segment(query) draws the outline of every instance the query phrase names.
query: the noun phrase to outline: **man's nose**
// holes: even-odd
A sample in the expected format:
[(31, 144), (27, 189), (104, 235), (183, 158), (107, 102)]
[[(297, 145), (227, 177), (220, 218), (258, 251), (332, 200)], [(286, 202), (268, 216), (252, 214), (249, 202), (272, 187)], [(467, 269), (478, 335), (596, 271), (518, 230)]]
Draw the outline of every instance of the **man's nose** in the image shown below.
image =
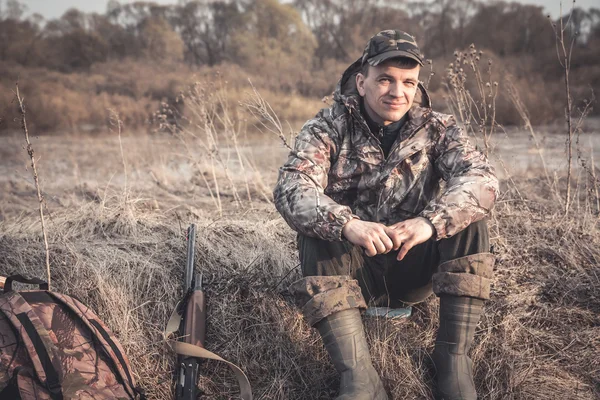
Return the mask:
[(402, 97), (404, 94), (404, 92), (401, 84), (396, 83), (391, 85), (390, 84), (390, 88), (389, 92), (390, 96), (395, 97)]

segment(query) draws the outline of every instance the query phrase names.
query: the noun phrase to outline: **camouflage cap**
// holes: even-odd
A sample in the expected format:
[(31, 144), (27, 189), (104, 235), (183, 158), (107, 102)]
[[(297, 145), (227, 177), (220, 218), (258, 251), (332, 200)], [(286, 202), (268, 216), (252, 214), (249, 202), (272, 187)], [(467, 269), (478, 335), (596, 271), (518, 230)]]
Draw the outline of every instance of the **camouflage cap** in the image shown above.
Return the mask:
[(377, 66), (382, 62), (389, 59), (399, 57), (405, 57), (410, 58), (416, 61), (422, 66), (424, 65), (423, 55), (421, 53), (413, 36), (405, 32), (397, 30), (384, 30), (373, 36), (368, 42), (363, 54), (362, 61), (362, 66), (367, 62), (372, 66)]

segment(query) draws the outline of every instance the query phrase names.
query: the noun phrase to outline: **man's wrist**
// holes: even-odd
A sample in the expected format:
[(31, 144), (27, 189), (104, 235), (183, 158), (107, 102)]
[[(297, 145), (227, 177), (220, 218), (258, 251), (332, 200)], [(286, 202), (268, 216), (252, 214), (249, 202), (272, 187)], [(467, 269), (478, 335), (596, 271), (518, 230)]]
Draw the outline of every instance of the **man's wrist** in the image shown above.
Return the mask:
[(343, 238), (344, 237), (346, 237), (346, 234), (347, 230), (352, 223), (356, 220), (360, 220), (357, 216), (353, 215), (352, 214), (352, 218), (351, 218), (342, 226), (342, 230), (341, 230)]
[(432, 237), (435, 237), (436, 235), (436, 229), (434, 225), (428, 218), (424, 217), (418, 217), (420, 218), (426, 222), (431, 228), (432, 232)]

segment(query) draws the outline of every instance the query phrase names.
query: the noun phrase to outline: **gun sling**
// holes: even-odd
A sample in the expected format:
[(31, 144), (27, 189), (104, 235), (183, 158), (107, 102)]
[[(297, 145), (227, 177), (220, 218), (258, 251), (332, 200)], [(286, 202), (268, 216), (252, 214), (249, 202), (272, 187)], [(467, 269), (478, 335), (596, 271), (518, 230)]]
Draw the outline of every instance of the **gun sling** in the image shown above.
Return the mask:
[[(180, 355), (205, 359), (209, 359), (226, 363), (234, 373), (238, 381), (240, 388), (240, 393), (242, 400), (252, 400), (252, 393), (250, 384), (248, 379), (244, 372), (236, 365), (209, 351), (202, 347), (187, 343), (178, 341), (172, 341), (172, 346), (175, 352)], [(168, 322), (165, 331), (165, 337), (167, 338), (178, 330), (181, 322), (182, 316), (178, 311), (179, 307), (177, 305)]]

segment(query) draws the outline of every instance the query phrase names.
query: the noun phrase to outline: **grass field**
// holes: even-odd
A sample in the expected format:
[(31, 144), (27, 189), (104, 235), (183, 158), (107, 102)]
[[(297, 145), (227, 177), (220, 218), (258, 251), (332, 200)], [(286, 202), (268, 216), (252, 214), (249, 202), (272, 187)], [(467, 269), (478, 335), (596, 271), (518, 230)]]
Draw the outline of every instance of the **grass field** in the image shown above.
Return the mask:
[[(198, 224), (197, 267), (204, 272), (208, 305), (207, 348), (240, 365), (247, 372), (257, 399), (331, 399), (337, 388), (336, 375), (315, 332), (304, 323), (286, 289), (299, 275), (294, 233), (279, 216), (270, 200), (278, 169), (288, 153), (276, 138), (265, 137), (242, 140), (238, 146), (220, 143), (220, 160), (203, 156), (200, 143), (166, 135), (125, 135), (122, 139), (123, 156), (117, 133), (100, 137), (53, 136), (32, 139), (46, 201), (50, 256), (54, 290), (74, 295), (96, 310), (121, 341), (134, 367), (136, 377), (151, 399), (170, 399), (172, 371), (175, 359), (164, 341), (162, 330), (181, 293), (185, 258), (185, 229), (190, 222)], [(600, 238), (597, 199), (591, 169), (575, 168), (573, 187), (575, 198), (567, 218), (556, 196), (564, 196), (564, 138), (546, 127), (542, 150), (554, 184), (550, 188), (542, 176), (538, 152), (524, 131), (497, 135), (493, 156), (502, 180), (502, 192), (490, 223), (493, 248), (498, 257), (492, 297), (478, 330), (473, 353), (477, 386), (481, 399), (597, 399), (600, 395)], [(0, 156), (0, 275), (23, 272), (42, 277), (46, 272), (36, 196), (21, 135), (4, 136)], [(438, 300), (432, 298), (415, 307), (412, 318), (399, 321), (372, 319), (365, 321), (374, 363), (393, 399), (432, 399), (429, 357), (436, 331)], [(200, 385), (207, 399), (235, 399), (238, 388), (228, 369), (210, 361), (203, 364)], [(590, 166), (590, 148), (600, 149), (597, 122), (580, 141), (581, 156)]]

